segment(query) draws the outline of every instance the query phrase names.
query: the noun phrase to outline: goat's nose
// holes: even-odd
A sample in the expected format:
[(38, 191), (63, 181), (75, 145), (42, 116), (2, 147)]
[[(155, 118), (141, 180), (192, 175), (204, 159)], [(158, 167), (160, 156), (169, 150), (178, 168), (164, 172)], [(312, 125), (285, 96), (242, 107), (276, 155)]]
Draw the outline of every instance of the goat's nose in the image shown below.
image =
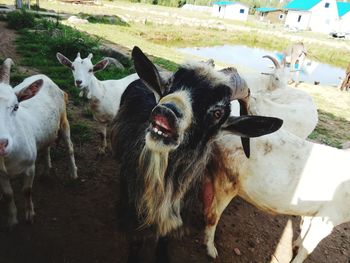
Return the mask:
[(8, 139), (0, 139), (0, 155), (3, 155), (5, 152), (5, 150), (8, 145)]
[(76, 80), (76, 86), (79, 87), (81, 85), (82, 81), (80, 80)]

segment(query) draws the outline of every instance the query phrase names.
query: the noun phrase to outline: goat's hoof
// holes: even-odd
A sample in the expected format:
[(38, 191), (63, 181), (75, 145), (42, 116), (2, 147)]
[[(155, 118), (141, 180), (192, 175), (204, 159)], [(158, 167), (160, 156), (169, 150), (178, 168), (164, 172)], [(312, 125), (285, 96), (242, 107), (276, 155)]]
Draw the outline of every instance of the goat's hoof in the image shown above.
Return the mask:
[(27, 222), (31, 224), (35, 223), (34, 222), (35, 213), (34, 210), (28, 210), (27, 212), (26, 210), (25, 217)]
[(209, 256), (214, 259), (218, 257), (218, 252), (215, 246), (216, 245), (207, 245), (207, 252), (208, 256)]
[(70, 176), (71, 180), (76, 180), (78, 177), (77, 172), (77, 168), (76, 166), (72, 172), (71, 170)]

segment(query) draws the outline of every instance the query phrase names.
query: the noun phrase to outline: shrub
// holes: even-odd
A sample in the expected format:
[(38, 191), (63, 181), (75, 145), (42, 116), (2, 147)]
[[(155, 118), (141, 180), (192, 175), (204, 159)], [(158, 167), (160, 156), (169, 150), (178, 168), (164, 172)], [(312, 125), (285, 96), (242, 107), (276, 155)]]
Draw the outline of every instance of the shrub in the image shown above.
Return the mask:
[(8, 26), (10, 28), (18, 30), (26, 28), (34, 28), (35, 24), (35, 18), (34, 14), (27, 12), (24, 9), (19, 11), (14, 11), (7, 14)]

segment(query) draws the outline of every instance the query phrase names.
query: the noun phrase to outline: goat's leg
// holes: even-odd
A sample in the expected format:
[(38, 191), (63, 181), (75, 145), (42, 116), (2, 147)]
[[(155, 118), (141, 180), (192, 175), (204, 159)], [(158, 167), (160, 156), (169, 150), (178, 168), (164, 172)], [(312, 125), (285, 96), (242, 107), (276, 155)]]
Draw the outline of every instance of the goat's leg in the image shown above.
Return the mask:
[(204, 242), (206, 246), (208, 255), (213, 258), (217, 258), (218, 253), (214, 243), (215, 233), (217, 225), (223, 212), (232, 199), (237, 195), (238, 190), (235, 186), (235, 183), (231, 181), (227, 178), (225, 174), (216, 174), (213, 180), (208, 180), (204, 183), (203, 190), (204, 207), (205, 225), (206, 223), (205, 231), (205, 235)]
[(292, 84), (294, 82), (293, 78), (294, 76), (295, 71), (296, 73), (295, 65), (297, 61), (295, 58), (291, 58), (290, 69), (290, 74), (288, 84)]
[(8, 218), (8, 226), (11, 227), (15, 226), (18, 222), (17, 217), (17, 209), (14, 201), (13, 190), (10, 183), (9, 177), (6, 173), (0, 172), (0, 184), (4, 198), (8, 204), (9, 215)]
[(322, 239), (327, 236), (331, 233), (334, 226), (328, 219), (320, 217), (314, 217), (310, 222), (310, 226), (303, 240), (296, 256), (292, 261), (292, 263), (302, 263), (313, 251)]
[(70, 175), (71, 179), (75, 179), (78, 177), (77, 174), (77, 168), (75, 163), (74, 150), (73, 144), (71, 140), (70, 130), (70, 126), (68, 121), (66, 113), (65, 112), (61, 125), (61, 131), (62, 137), (68, 149), (70, 161)]
[(168, 247), (168, 238), (166, 237), (160, 237), (157, 243), (156, 252), (156, 263), (167, 263), (169, 262)]
[(129, 243), (129, 251), (128, 256), (127, 263), (138, 263), (143, 261), (140, 261), (140, 250), (141, 250), (143, 245), (143, 241), (139, 240), (134, 240)]
[(101, 144), (98, 150), (99, 154), (103, 155), (104, 154), (106, 153), (107, 145), (107, 125), (105, 124), (100, 124), (99, 127), (99, 132), (101, 136)]
[(293, 256), (295, 256), (296, 255), (299, 248), (303, 240), (309, 229), (311, 225), (311, 223), (312, 217), (304, 216), (303, 216), (301, 220), (302, 220), (300, 226), (301, 231), (299, 236), (298, 237), (293, 243), (292, 248), (293, 246)]
[(33, 223), (34, 217), (35, 216), (34, 207), (32, 200), (32, 187), (35, 174), (35, 165), (33, 165), (26, 171), (24, 175), (23, 186), (22, 190), (24, 195), (25, 203), (25, 217), (28, 222)]
[(52, 165), (50, 151), (50, 147), (47, 147), (45, 150), (44, 154), (45, 162), (45, 170), (44, 172), (45, 176), (49, 176), (50, 172), (52, 168)]

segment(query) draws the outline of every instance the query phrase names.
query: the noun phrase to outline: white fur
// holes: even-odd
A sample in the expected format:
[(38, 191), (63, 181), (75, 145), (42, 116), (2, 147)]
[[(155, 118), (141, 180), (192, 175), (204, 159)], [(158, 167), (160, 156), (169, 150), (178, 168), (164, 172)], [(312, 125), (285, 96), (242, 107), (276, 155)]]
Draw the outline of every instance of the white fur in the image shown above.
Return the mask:
[(286, 74), (282, 68), (276, 68), (268, 75), (253, 76), (249, 75), (243, 76), (247, 83), (247, 84), (251, 91), (251, 95), (249, 100), (250, 112), (255, 115), (271, 116), (281, 118), (284, 122), (282, 128), (302, 138), (307, 138), (316, 127), (318, 120), (318, 116), (317, 109), (311, 97), (307, 92), (294, 88), (288, 87)]
[[(0, 183), (3, 192), (9, 200), (9, 225), (11, 226), (17, 223), (17, 212), (13, 197), (13, 192), (9, 180), (16, 175), (20, 174), (24, 174), (24, 180), (23, 191), (29, 191), (26, 197), (26, 219), (32, 221), (34, 216), (34, 210), (31, 198), (31, 190), (34, 177), (35, 167), (35, 163), (38, 151), (45, 151), (46, 165), (47, 171), (51, 166), (49, 151), (49, 146), (56, 141), (59, 129), (69, 149), (70, 159), (70, 175), (73, 179), (77, 178), (77, 169), (75, 165), (73, 146), (70, 139), (69, 125), (66, 119), (66, 110), (65, 93), (45, 75), (36, 75), (26, 79), (20, 84), (13, 89), (8, 85), (0, 82), (0, 139), (8, 139), (5, 155), (0, 156), (2, 164), (0, 168)], [(15, 94), (29, 86), (34, 82), (41, 79), (43, 84), (39, 92), (33, 97), (19, 103)], [(19, 104), (18, 111), (13, 111), (14, 105)], [(62, 120), (66, 124), (62, 128)]]
[[(224, 161), (226, 166), (235, 177), (228, 181), (238, 181), (233, 186), (226, 185), (230, 190), (230, 194), (226, 195), (225, 200), (216, 201), (215, 208), (219, 217), (232, 198), (237, 195), (266, 212), (302, 216), (304, 222), (301, 227), (301, 236), (294, 242), (294, 246), (300, 247), (293, 263), (303, 262), (323, 238), (330, 234), (333, 228), (342, 223), (350, 221), (350, 213), (348, 206), (350, 199), (350, 152), (306, 141), (283, 129), (275, 133), (262, 137), (251, 139), (251, 158), (246, 158), (241, 148), (240, 137), (229, 134), (221, 134), (217, 140), (219, 147), (228, 155)], [(215, 225), (206, 227), (206, 241), (208, 253), (213, 257), (218, 256), (214, 245)]]

